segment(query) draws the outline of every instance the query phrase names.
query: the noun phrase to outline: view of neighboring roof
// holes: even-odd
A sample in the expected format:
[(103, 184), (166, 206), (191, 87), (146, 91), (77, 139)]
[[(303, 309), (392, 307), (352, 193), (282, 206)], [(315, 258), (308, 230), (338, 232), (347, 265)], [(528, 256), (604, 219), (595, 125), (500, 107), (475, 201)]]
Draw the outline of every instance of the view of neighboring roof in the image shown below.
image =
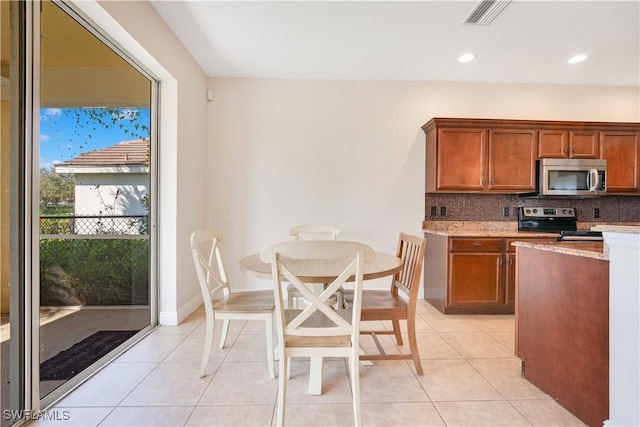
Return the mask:
[(124, 141), (112, 146), (102, 149), (82, 154), (78, 157), (56, 164), (55, 167), (76, 166), (103, 166), (126, 165), (144, 165), (148, 164), (149, 158), (149, 140), (145, 139), (136, 139), (138, 140)]

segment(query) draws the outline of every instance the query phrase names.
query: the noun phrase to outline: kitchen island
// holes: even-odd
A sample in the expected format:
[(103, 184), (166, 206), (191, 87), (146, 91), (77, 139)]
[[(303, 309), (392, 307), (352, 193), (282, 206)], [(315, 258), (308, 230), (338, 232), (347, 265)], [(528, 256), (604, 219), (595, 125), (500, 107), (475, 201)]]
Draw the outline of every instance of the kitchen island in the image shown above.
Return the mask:
[(525, 378), (555, 399), (570, 412), (590, 426), (601, 426), (608, 417), (609, 405), (609, 264), (603, 242), (560, 242), (551, 240), (544, 242), (513, 242), (516, 249), (516, 354), (522, 361), (522, 373)]

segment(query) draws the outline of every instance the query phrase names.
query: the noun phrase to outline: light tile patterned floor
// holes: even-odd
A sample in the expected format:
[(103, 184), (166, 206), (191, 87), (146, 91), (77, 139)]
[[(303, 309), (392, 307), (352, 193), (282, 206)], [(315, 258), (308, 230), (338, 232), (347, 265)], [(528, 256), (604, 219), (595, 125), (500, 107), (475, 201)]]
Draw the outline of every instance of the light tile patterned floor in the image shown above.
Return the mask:
[[(262, 322), (232, 322), (227, 348), (220, 350), (214, 346), (206, 378), (197, 377), (204, 337), (204, 311), (199, 310), (179, 326), (158, 328), (51, 409), (67, 415), (65, 420), (40, 420), (32, 425), (89, 426), (268, 426), (273, 424), (278, 387), (276, 379), (269, 379), (266, 363)], [(404, 361), (384, 361), (360, 368), (363, 423), (372, 426), (584, 426), (581, 422), (530, 383), (520, 377), (520, 362), (514, 355), (514, 315), (442, 315), (422, 299), (418, 305), (418, 340), (425, 376), (416, 375), (413, 365)], [(350, 388), (345, 360), (331, 359), (325, 362), (322, 396), (308, 396), (308, 360), (294, 360), (289, 388), (286, 424), (293, 426), (333, 426), (352, 425)], [(391, 337), (385, 336), (382, 341), (388, 352), (400, 352)], [(364, 348), (374, 345), (365, 338)]]

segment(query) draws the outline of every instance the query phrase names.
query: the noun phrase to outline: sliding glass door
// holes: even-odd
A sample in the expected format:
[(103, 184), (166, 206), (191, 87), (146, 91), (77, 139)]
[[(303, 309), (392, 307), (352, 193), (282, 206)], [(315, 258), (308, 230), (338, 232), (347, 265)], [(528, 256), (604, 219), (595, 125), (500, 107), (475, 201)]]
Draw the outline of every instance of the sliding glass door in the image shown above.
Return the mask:
[(152, 261), (150, 224), (154, 190), (151, 127), (154, 81), (70, 9), (49, 1), (42, 1), (40, 57), (39, 227), (40, 397), (44, 398), (67, 383), (73, 384), (104, 362), (103, 357), (116, 353), (118, 347), (150, 326), (152, 302), (151, 281)]
[(157, 161), (156, 104), (158, 85), (154, 78), (68, 4), (46, 0), (40, 2), (0, 1), (2, 24), (2, 147), (0, 153), (2, 188), (0, 203), (1, 248), (0, 282), (2, 365), (2, 426), (11, 425), (61, 397), (156, 324), (156, 250), (155, 245)]

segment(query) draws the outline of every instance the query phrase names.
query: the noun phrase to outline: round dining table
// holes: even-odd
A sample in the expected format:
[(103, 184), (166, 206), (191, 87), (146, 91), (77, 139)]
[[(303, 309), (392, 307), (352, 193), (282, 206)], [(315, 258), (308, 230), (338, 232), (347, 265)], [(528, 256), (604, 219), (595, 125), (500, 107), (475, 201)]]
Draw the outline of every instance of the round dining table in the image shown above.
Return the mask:
[[(324, 284), (332, 282), (346, 267), (347, 260), (327, 260), (319, 265), (317, 261), (312, 264), (302, 261), (293, 260), (287, 265), (294, 274), (304, 280), (314, 284), (314, 292), (319, 293), (324, 289)], [(393, 275), (401, 270), (403, 266), (403, 260), (395, 255), (376, 251), (375, 261), (364, 263), (363, 280), (371, 280)], [(271, 280), (271, 265), (261, 261), (259, 254), (253, 254), (242, 258), (239, 262), (241, 270), (257, 277)], [(320, 395), (322, 391), (322, 369), (323, 361), (322, 357), (313, 357), (310, 361), (309, 386), (309, 395)]]
[[(317, 283), (327, 283), (333, 281), (344, 269), (348, 261), (342, 260), (323, 260), (327, 262), (319, 263), (315, 259), (313, 269), (310, 263), (295, 260), (291, 262), (288, 266), (294, 274), (306, 281)], [(370, 280), (384, 277), (392, 275), (398, 272), (402, 269), (403, 263), (402, 259), (394, 255), (381, 252), (376, 252), (376, 258), (371, 262), (364, 263), (363, 280)], [(261, 262), (259, 253), (242, 258), (239, 262), (241, 270), (260, 278), (271, 279), (271, 264)]]

